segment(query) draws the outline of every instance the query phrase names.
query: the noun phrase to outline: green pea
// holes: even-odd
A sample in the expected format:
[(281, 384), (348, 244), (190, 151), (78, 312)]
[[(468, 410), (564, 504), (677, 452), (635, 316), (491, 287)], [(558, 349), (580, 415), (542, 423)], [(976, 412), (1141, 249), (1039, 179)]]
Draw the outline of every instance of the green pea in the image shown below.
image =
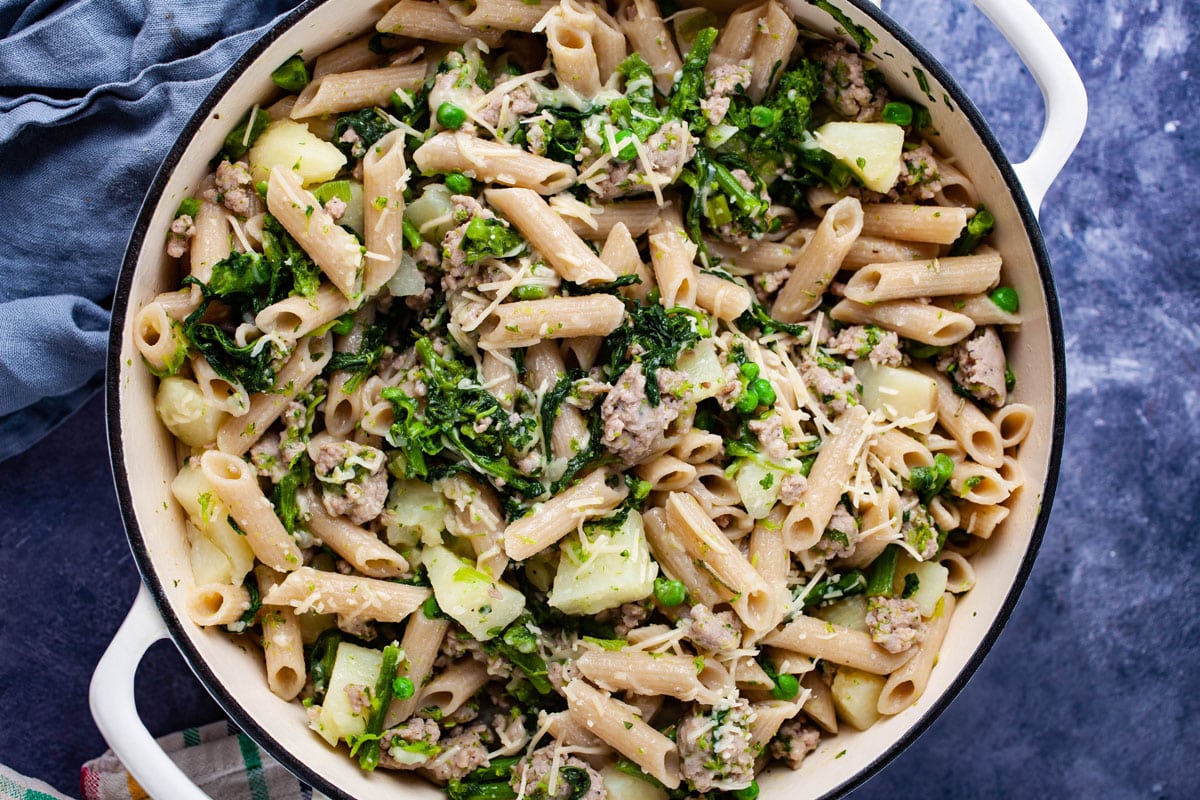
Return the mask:
[(447, 102), (443, 102), (438, 108), (436, 112), (436, 118), (438, 123), (445, 128), (453, 130), (457, 130), (465, 123), (467, 116), (465, 110), (455, 104)]
[(761, 105), (752, 107), (750, 114), (750, 121), (752, 125), (762, 128), (769, 128), (777, 121), (777, 113), (772, 109)]
[(687, 592), (685, 585), (680, 581), (659, 577), (654, 580), (654, 596), (663, 606), (672, 607), (680, 605), (686, 600)]
[(752, 381), (758, 377), (760, 373), (760, 369), (759, 365), (753, 362), (744, 362), (739, 369), (740, 374), (747, 379)]
[(747, 386), (742, 394), (738, 399), (735, 406), (736, 410), (744, 415), (750, 414), (756, 410), (759, 404), (759, 397), (752, 387)]
[(409, 699), (414, 695), (415, 689), (413, 682), (407, 677), (400, 676), (393, 679), (393, 688), (394, 696), (398, 699)]
[(1009, 313), (1016, 313), (1019, 308), (1019, 296), (1016, 290), (1011, 287), (1005, 286), (1001, 286), (994, 290), (990, 295), (991, 301), (999, 308)]
[(906, 103), (896, 102), (886, 104), (882, 112), (882, 120), (886, 122), (902, 126), (907, 126), (911, 124), (913, 120), (913, 108)]
[(461, 173), (455, 172), (445, 175), (445, 185), (453, 194), (462, 195), (470, 194), (474, 188), (474, 184), (472, 180)]
[(770, 382), (763, 378), (757, 378), (751, 381), (750, 386), (758, 397), (759, 401), (762, 405), (772, 406), (776, 400), (776, 394)]
[(799, 681), (793, 674), (781, 674), (776, 677), (775, 681), (775, 685), (771, 693), (774, 698), (781, 700), (789, 700), (795, 698), (799, 691)]
[(734, 800), (756, 800), (760, 792), (760, 788), (756, 780), (752, 780), (747, 787), (733, 791), (731, 794)]

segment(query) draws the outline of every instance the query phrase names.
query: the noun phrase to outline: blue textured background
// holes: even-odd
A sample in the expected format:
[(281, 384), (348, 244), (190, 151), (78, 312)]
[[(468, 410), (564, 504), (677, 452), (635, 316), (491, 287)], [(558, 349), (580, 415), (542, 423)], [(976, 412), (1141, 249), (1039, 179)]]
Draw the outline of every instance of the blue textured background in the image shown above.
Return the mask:
[[(1062, 303), (1068, 350), (1069, 416), (1061, 482), (1042, 553), (1011, 622), (976, 676), (954, 704), (910, 750), (852, 796), (856, 799), (987, 797), (1195, 798), (1200, 795), (1200, 620), (1194, 610), (1200, 589), (1200, 472), (1195, 457), (1200, 412), (1200, 240), (1196, 180), (1200, 180), (1200, 52), (1200, 4), (1193, 0), (1034, 0), (1083, 72), (1091, 100), (1091, 122), (1079, 151), (1048, 196), (1042, 219)], [(0, 464), (0, 580), (0, 761), (75, 795), (80, 763), (105, 749), (85, 704), (90, 673), (135, 593), (138, 578), (122, 532), (107, 460), (102, 403), (98, 397), (31, 453)], [(1039, 92), (1012, 52), (981, 14), (961, 0), (895, 0), (887, 7), (950, 68), (988, 118), (1014, 162), (1031, 150), (1043, 115)], [(170, 646), (159, 644), (143, 664), (138, 683), (144, 717), (155, 734), (218, 718), (219, 713)]]

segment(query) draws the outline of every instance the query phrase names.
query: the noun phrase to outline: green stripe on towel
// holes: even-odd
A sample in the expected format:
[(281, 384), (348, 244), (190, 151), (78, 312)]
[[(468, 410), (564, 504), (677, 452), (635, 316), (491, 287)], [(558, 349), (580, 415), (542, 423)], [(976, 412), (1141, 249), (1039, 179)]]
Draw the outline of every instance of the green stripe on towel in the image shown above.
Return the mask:
[(246, 776), (251, 800), (270, 800), (268, 787), (263, 772), (261, 757), (257, 746), (244, 734), (238, 733), (237, 737), (246, 772)]

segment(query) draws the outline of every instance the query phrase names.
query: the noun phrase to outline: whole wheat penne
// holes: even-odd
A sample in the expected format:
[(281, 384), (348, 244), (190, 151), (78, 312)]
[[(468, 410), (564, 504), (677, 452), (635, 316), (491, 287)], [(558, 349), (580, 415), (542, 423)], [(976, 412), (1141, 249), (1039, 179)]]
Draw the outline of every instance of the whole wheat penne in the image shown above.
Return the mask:
[(610, 282), (616, 279), (616, 273), (595, 254), (587, 246), (535, 191), (525, 188), (492, 189), (485, 192), (486, 199), (528, 239), (531, 245), (541, 252), (553, 268), (565, 279), (575, 283)]

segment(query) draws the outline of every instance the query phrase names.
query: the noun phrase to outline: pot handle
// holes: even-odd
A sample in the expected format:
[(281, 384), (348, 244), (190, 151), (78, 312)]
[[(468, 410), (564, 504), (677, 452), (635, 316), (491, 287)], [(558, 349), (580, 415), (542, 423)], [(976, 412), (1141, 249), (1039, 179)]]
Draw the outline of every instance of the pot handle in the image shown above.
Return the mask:
[(165, 625), (147, 590), (143, 584), (123, 624), (98, 663), (90, 684), (89, 701), (93, 717), (102, 735), (124, 766), (151, 798), (171, 798), (175, 800), (210, 800), (164, 752), (143, 724), (136, 708), (134, 678), (138, 665), (151, 645), (169, 636)]
[[(1041, 136), (1027, 160), (1013, 166), (1036, 217), (1039, 212), (1045, 195), (1077, 147), (1086, 126), (1088, 107), (1086, 90), (1080, 74), (1057, 37), (1045, 21), (1027, 0), (971, 0), (988, 17), (1015, 50), (1042, 90), (1047, 115)], [(883, 0), (868, 0), (879, 8)]]

